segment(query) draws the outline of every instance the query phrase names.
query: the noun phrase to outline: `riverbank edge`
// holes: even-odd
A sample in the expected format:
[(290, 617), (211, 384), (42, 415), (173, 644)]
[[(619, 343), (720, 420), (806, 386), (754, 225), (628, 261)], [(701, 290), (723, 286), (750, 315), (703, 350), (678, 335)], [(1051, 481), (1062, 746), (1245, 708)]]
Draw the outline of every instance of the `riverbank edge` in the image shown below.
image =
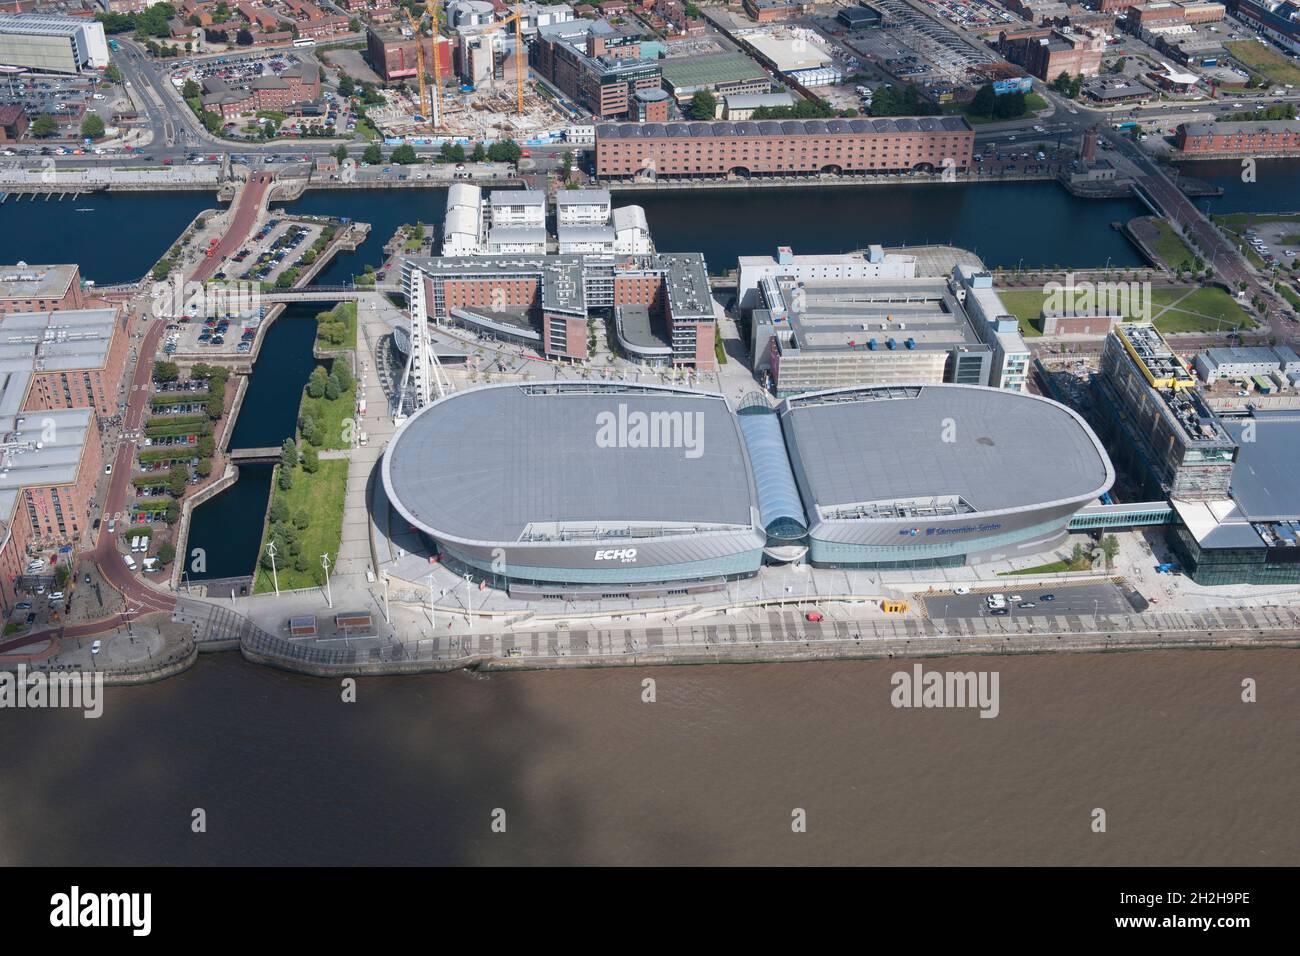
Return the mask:
[(1204, 637), (1171, 639), (1163, 635), (1045, 635), (1033, 641), (977, 638), (928, 638), (886, 641), (851, 642), (851, 646), (814, 646), (802, 641), (799, 646), (741, 650), (728, 645), (672, 653), (552, 658), (503, 658), (482, 655), (446, 661), (373, 662), (360, 665), (332, 666), (287, 659), (241, 646), (240, 655), (251, 663), (312, 677), (333, 678), (348, 676), (409, 676), (467, 670), (488, 673), (625, 667), (792, 663), (948, 657), (1132, 652), (1166, 650), (1233, 650), (1300, 649), (1300, 634), (1218, 636), (1208, 631)]

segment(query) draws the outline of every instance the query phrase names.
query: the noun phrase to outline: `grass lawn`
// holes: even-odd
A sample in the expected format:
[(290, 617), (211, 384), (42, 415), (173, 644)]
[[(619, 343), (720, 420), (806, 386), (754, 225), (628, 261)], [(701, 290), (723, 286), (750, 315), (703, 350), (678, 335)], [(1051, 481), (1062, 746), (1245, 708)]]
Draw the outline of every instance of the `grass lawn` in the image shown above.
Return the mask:
[(1156, 219), (1151, 223), (1158, 233), (1158, 237), (1149, 241), (1153, 251), (1170, 269), (1178, 269), (1184, 262), (1194, 263), (1198, 257), (1165, 219)]
[(1158, 330), (1165, 333), (1219, 331), (1249, 328), (1253, 323), (1248, 313), (1223, 289), (1208, 286), (1189, 291), (1182, 289), (1159, 289), (1153, 291), (1152, 300), (1153, 321)]
[[(300, 533), (301, 550), (311, 564), (305, 573), (293, 569), (292, 560), (283, 555), (276, 559), (280, 590), (321, 586), (324, 580), (320, 554), (328, 553), (333, 567), (340, 547), (348, 464), (347, 460), (324, 460), (315, 474), (309, 475), (299, 467), (295, 469), (293, 487), (286, 491), (280, 490), (277, 479), (273, 484), (273, 499), (284, 499), (291, 515), (305, 509), (310, 517), (310, 525)], [(255, 593), (273, 592), (274, 584), (270, 571), (261, 568), (260, 555), (265, 552), (268, 529), (264, 529), (255, 584)], [(278, 480), (279, 469), (278, 465), (275, 474)]]
[(1276, 286), (1277, 291), (1289, 302), (1294, 309), (1300, 311), (1300, 297), (1287, 282), (1279, 282)]
[(1225, 42), (1224, 46), (1232, 56), (1253, 72), (1260, 73), (1275, 85), (1300, 84), (1300, 68), (1279, 53), (1270, 46), (1253, 40)]

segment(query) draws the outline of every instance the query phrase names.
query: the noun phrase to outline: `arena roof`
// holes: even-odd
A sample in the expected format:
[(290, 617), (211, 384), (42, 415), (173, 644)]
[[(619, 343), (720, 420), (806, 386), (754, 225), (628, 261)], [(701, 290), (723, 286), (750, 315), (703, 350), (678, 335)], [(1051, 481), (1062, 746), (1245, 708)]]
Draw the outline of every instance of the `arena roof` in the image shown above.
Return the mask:
[[(440, 537), (481, 544), (579, 536), (596, 528), (649, 537), (657, 530), (684, 526), (753, 528), (757, 514), (757, 500), (739, 427), (723, 396), (658, 386), (608, 385), (574, 382), (525, 385), (494, 385), (453, 394), (420, 411), (401, 427), (383, 460), (383, 478), (391, 500), (403, 517)], [(608, 418), (638, 412), (698, 415), (698, 442), (688, 447), (610, 447), (597, 439)]]
[(1052, 400), (997, 389), (960, 385), (928, 385), (905, 387), (852, 389), (812, 393), (787, 399), (779, 408), (804, 502), (814, 503), (823, 515), (828, 509), (863, 504), (874, 505), (957, 496), (976, 513), (1026, 510), (1057, 502), (1088, 499), (1099, 495), (1113, 483), (1114, 471), (1099, 441), (1077, 414)]

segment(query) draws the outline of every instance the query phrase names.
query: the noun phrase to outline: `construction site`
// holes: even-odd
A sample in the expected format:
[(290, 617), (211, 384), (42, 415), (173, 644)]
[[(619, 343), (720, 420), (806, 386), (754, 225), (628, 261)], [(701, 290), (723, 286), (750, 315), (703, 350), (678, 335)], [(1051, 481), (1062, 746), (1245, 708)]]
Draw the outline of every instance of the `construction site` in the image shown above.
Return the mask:
[(430, 0), (419, 20), (403, 7), (406, 23), (399, 29), (384, 34), (372, 30), (367, 40), (371, 63), (391, 87), (383, 92), (386, 104), (369, 108), (367, 116), (384, 135), (418, 141), (423, 137), (469, 141), (530, 140), (561, 129), (568, 117), (551, 97), (542, 94), (529, 78), (527, 50), (523, 41), (519, 15), (456, 30), (454, 38), (441, 35), (437, 6)]

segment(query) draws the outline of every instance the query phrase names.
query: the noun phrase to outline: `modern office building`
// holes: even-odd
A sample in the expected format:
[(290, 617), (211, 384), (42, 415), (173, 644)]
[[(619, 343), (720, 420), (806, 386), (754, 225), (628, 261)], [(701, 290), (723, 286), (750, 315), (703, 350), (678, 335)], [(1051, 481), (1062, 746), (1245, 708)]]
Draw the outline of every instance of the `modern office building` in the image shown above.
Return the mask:
[(1066, 407), (1045, 398), (980, 387), (948, 385), (915, 385), (884, 388), (855, 388), (813, 393), (786, 399), (778, 408), (793, 473), (805, 508), (810, 562), (818, 566), (923, 569), (1019, 558), (1048, 550), (1064, 540), (1070, 517), (1110, 489), (1115, 475), (1103, 446), (1082, 418)]
[(661, 69), (659, 61), (641, 56), (641, 36), (635, 32), (617, 29), (605, 20), (580, 20), (540, 25), (533, 53), (533, 64), (539, 73), (585, 110), (600, 118), (636, 118), (636, 92), (661, 89)]
[(610, 221), (612, 206), (610, 191), (605, 189), (559, 189), (555, 195), (556, 216), (557, 226), (589, 226), (606, 225)]
[(937, 278), (792, 281), (780, 276), (761, 281), (761, 306), (752, 313), (752, 347), (756, 369), (778, 397), (852, 386), (910, 385), (955, 383), (989, 386), (993, 379), (994, 349), (982, 340), (947, 279)]
[(972, 164), (974, 130), (962, 116), (914, 118), (741, 121), (597, 124), (595, 174), (602, 179), (721, 178), (782, 177), (804, 175), (938, 171), (948, 167), (963, 171)]
[(0, 66), (22, 67), (38, 73), (78, 74), (88, 70), (103, 70), (109, 63), (109, 51), (102, 23), (90, 19), (40, 14), (0, 14)]
[(1172, 501), (1179, 523), (1170, 533), (1170, 542), (1189, 576), (1201, 585), (1300, 584), (1300, 420), (1290, 411), (1256, 411), (1224, 418), (1222, 423), (1239, 448), (1230, 494), (1212, 501)]
[(459, 322), (486, 334), (517, 338), (553, 358), (587, 359), (590, 321), (610, 321), (617, 306), (644, 305), (662, 323), (674, 364), (708, 371), (715, 368), (716, 315), (704, 259), (697, 253), (633, 255), (494, 255), (471, 257), (411, 258), (403, 263), (408, 299), (427, 322)]
[(989, 386), (1019, 392), (1026, 390), (1030, 358), (1029, 350), (1019, 330), (1019, 321), (1006, 307), (993, 287), (991, 274), (964, 264), (955, 266), (953, 276), (954, 290), (958, 295), (979, 337), (993, 349), (993, 355)]
[(1213, 501), (1228, 498), (1239, 446), (1196, 387), (1196, 379), (1150, 323), (1128, 323), (1117, 326), (1107, 337), (1102, 350), (1100, 373), (1094, 380), (1098, 393), (1098, 408), (1106, 422), (1106, 436), (1115, 460), (1135, 477), (1147, 498), (1165, 497), (1187, 501)]
[(755, 308), (758, 302), (759, 286), (764, 279), (785, 278), (796, 282), (814, 280), (907, 279), (916, 277), (917, 258), (910, 254), (885, 251), (881, 245), (873, 244), (863, 250), (844, 254), (796, 255), (790, 246), (779, 246), (774, 256), (738, 256), (737, 303), (744, 310)]

